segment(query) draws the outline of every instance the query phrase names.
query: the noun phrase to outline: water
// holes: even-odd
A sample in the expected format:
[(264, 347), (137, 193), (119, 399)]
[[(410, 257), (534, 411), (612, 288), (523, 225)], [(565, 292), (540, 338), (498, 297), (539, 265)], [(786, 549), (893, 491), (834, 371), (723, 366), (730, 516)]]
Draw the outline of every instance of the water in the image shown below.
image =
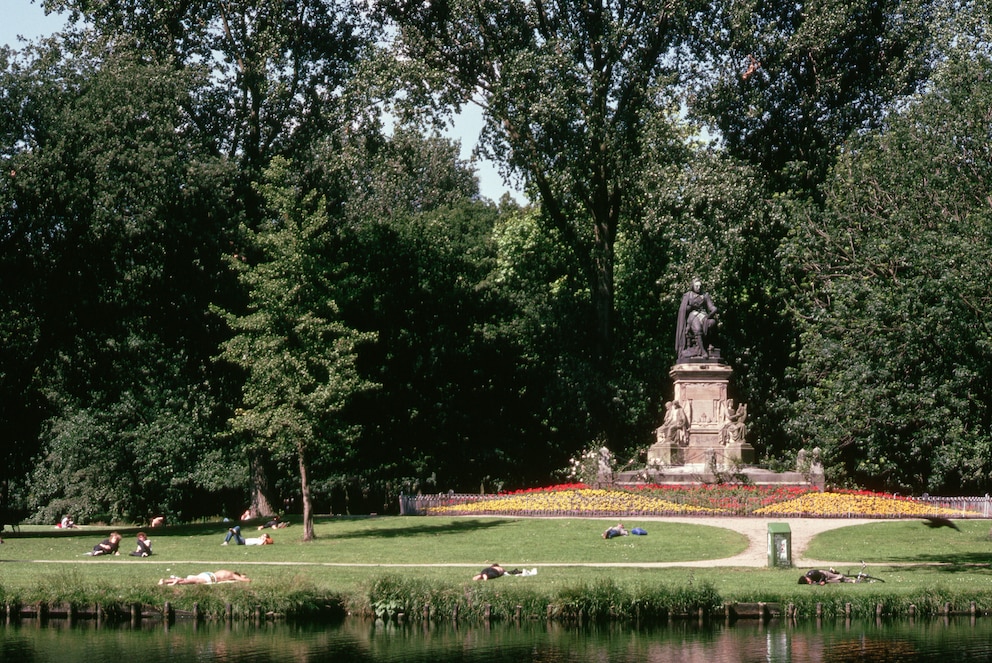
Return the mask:
[(331, 626), (299, 626), (280, 624), (189, 624), (97, 627), (93, 622), (81, 621), (71, 626), (55, 619), (42, 627), (32, 620), (0, 627), (0, 662), (102, 662), (179, 663), (190, 661), (266, 662), (271, 661), (315, 661), (395, 663), (493, 662), (590, 663), (594, 662), (685, 663), (817, 662), (822, 663), (872, 662), (992, 661), (992, 619), (958, 618), (928, 621), (790, 623), (741, 621), (732, 625), (680, 623), (654, 628), (611, 626), (578, 628), (540, 623), (500, 624), (491, 627), (441, 624), (396, 626), (353, 619)]

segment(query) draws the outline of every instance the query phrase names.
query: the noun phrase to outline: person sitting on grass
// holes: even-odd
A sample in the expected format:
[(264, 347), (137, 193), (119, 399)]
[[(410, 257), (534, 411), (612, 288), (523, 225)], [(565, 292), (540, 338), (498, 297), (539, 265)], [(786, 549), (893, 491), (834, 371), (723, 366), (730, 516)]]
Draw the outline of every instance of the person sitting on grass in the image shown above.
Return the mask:
[(620, 536), (624, 536), (628, 535), (628, 531), (623, 526), (622, 521), (615, 526), (609, 528), (602, 533), (602, 538), (609, 539)]
[(136, 536), (137, 540), (137, 546), (135, 551), (129, 553), (130, 556), (143, 557), (147, 557), (152, 554), (151, 541), (144, 532), (138, 532)]
[(108, 538), (95, 545), (92, 551), (85, 554), (92, 556), (109, 555), (119, 555), (119, 546), (122, 536), (116, 532), (112, 532)]
[(189, 575), (184, 578), (173, 576), (169, 578), (163, 578), (158, 581), (158, 585), (165, 585), (169, 586), (193, 584), (213, 584), (231, 582), (250, 582), (250, 579), (245, 575), (241, 573), (222, 569), (214, 572), (204, 572), (197, 574)]
[(812, 569), (799, 578), (798, 584), (809, 584), (824, 585), (830, 583), (841, 583), (854, 582), (854, 580), (843, 575), (831, 568), (827, 570)]
[(481, 580), (485, 581), (489, 579), (497, 578), (502, 576), (506, 573), (503, 567), (497, 563), (495, 563), (483, 569), (473, 577), (473, 580)]

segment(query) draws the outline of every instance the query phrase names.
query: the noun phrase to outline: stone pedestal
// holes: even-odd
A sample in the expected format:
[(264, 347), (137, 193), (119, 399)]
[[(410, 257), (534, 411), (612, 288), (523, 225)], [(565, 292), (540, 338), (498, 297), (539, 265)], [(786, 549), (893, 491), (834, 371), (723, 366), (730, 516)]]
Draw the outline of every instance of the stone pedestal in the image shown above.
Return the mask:
[(727, 388), (732, 370), (726, 363), (691, 362), (677, 364), (669, 371), (674, 383), (674, 400), (666, 406), (669, 413), (664, 424), (656, 430), (656, 443), (648, 449), (648, 464), (657, 467), (683, 467), (694, 470), (735, 468), (754, 462), (754, 450), (745, 440), (746, 405), (735, 406), (727, 397)]

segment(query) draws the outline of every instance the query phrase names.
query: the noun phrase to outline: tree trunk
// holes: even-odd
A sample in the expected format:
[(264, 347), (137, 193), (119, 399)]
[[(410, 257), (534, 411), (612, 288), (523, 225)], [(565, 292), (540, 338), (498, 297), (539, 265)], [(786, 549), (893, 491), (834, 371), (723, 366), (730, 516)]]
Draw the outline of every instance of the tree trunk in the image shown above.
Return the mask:
[(303, 525), (304, 529), (303, 538), (304, 541), (311, 541), (315, 538), (312, 506), (310, 488), (308, 478), (307, 467), (303, 451), (301, 448), (298, 453), (302, 500), (303, 504)]
[(269, 498), (270, 489), (266, 467), (266, 459), (261, 451), (256, 450), (250, 453), (251, 497), (249, 509), (251, 517), (270, 516), (278, 513)]

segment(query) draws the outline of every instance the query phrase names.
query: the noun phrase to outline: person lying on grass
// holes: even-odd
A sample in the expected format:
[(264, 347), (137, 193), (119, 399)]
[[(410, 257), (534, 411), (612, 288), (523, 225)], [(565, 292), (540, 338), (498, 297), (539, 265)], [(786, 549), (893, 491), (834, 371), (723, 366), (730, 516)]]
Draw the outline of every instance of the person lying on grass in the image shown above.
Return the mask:
[(288, 526), (289, 522), (283, 520), (277, 515), (262, 525), (258, 526), (257, 530), (262, 530), (266, 528), (271, 528), (275, 529), (280, 528), (284, 528)]
[(610, 539), (615, 537), (624, 536), (628, 535), (628, 531), (623, 526), (622, 521), (615, 526), (609, 528), (602, 533), (602, 538), (606, 539)]
[(506, 573), (503, 567), (497, 563), (495, 563), (485, 568), (473, 577), (473, 580), (486, 580), (500, 577)]
[(799, 578), (798, 584), (812, 584), (823, 585), (829, 583), (839, 583), (854, 582), (854, 580), (843, 575), (832, 569), (822, 570), (814, 569), (809, 571)]
[(204, 572), (197, 574), (189, 575), (184, 578), (173, 576), (159, 580), (157, 584), (169, 586), (193, 584), (213, 584), (231, 582), (250, 582), (250, 579), (245, 575), (238, 572), (220, 569), (214, 572)]
[(240, 526), (235, 526), (230, 528), (223, 543), (220, 545), (226, 546), (233, 539), (237, 545), (270, 545), (275, 542), (270, 535), (266, 533), (258, 537), (252, 537), (246, 538), (241, 535), (241, 530)]

